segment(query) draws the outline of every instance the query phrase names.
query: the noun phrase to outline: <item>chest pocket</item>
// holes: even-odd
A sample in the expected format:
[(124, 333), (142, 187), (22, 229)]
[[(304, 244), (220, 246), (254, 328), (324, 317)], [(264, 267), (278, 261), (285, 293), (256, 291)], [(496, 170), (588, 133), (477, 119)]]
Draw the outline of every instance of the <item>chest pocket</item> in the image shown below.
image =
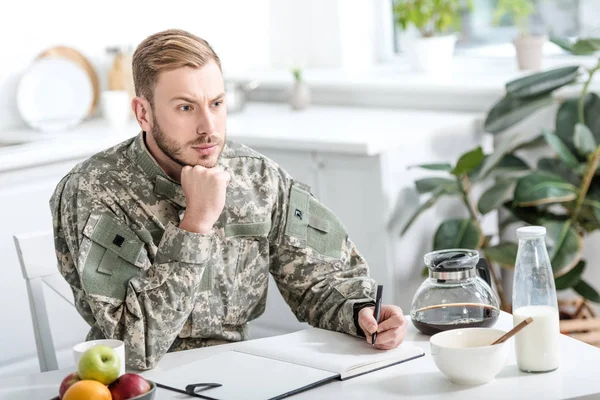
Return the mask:
[(309, 192), (308, 188), (298, 182), (294, 182), (291, 186), (287, 219), (285, 230), (285, 234), (295, 238), (299, 241), (300, 245), (308, 247), (320, 255), (331, 258), (340, 259), (342, 255), (343, 244), (347, 239), (346, 229), (333, 212), (323, 205)]
[(144, 252), (144, 243), (124, 224), (107, 215), (94, 215), (90, 216), (83, 233), (85, 238), (89, 241), (89, 250), (84, 264), (82, 280), (84, 288), (88, 294), (100, 295), (124, 301), (129, 280), (140, 274)]

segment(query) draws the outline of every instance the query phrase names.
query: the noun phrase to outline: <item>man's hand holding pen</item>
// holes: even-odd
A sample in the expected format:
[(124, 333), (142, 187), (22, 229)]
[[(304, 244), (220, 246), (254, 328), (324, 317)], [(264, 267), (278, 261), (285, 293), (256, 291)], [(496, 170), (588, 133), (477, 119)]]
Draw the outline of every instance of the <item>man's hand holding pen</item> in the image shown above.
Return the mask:
[(407, 325), (407, 321), (404, 316), (400, 307), (393, 305), (382, 305), (380, 309), (379, 325), (374, 316), (375, 307), (366, 307), (360, 310), (358, 317), (358, 322), (364, 333), (369, 344), (372, 344), (372, 334), (377, 332), (376, 339), (374, 346), (379, 349), (386, 350), (392, 349), (398, 347), (402, 342), (406, 334)]

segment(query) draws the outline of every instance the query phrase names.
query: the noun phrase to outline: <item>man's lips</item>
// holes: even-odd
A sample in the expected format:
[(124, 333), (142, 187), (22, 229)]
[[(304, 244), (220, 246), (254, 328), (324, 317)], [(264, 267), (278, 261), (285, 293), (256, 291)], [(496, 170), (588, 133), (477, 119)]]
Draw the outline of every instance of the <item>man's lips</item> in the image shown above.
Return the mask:
[(193, 149), (202, 155), (208, 155), (212, 153), (217, 147), (217, 144), (204, 144), (202, 145), (196, 145), (192, 146)]

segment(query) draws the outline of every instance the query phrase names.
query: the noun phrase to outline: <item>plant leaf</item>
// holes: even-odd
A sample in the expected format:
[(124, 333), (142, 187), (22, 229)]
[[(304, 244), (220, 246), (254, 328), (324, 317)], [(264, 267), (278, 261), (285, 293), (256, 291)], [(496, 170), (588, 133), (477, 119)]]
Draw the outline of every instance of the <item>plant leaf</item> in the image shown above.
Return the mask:
[(481, 181), (485, 179), (504, 158), (507, 155), (516, 148), (524, 143), (528, 143), (538, 135), (537, 133), (532, 133), (528, 131), (522, 132), (513, 132), (503, 135), (503, 137), (496, 146), (494, 152), (487, 157), (483, 162), (476, 180)]
[(516, 149), (513, 150), (528, 149), (532, 149), (544, 146), (544, 148), (547, 144), (547, 143), (543, 135), (540, 135), (533, 138), (529, 141), (522, 144), (514, 148)]
[(500, 169), (504, 172), (505, 171), (525, 171), (530, 169), (529, 165), (523, 160), (517, 156), (513, 154), (506, 154), (498, 164), (495, 169)]
[(502, 206), (506, 199), (512, 191), (514, 186), (514, 181), (500, 181), (491, 187), (482, 194), (479, 200), (478, 205), (478, 209), (481, 214), (484, 215), (493, 210), (498, 208)]
[(577, 188), (556, 175), (542, 171), (535, 171), (527, 175), (518, 179), (514, 194), (514, 205), (520, 207), (534, 206), (539, 205), (572, 201), (576, 198)]
[(542, 225), (548, 221), (556, 221), (563, 222), (568, 220), (568, 215), (563, 215), (555, 214), (536, 206), (530, 207), (519, 207), (514, 205), (514, 201), (509, 201), (504, 204), (504, 206), (518, 221), (522, 221), (531, 225)]
[[(499, 177), (504, 178), (508, 176), (519, 175), (530, 170), (529, 165), (519, 157), (509, 153), (504, 156), (495, 166), (486, 177)], [(484, 161), (480, 167), (474, 170), (469, 174), (469, 178), (473, 181), (477, 180), (483, 166), (487, 161), (489, 157), (493, 156), (493, 154), (485, 157)], [(544, 145), (546, 144), (544, 140)]]
[(578, 151), (580, 155), (586, 156), (591, 153), (595, 151), (597, 146), (593, 135), (591, 131), (585, 125), (581, 123), (577, 123), (575, 127), (574, 134), (574, 146)]
[(429, 193), (433, 191), (438, 187), (443, 186), (447, 189), (447, 193), (453, 193), (458, 192), (459, 189), (456, 180), (452, 179), (437, 177), (432, 177), (428, 178), (425, 178), (415, 181), (415, 185), (417, 190), (420, 194)]
[(510, 96), (518, 98), (528, 98), (546, 94), (555, 90), (572, 82), (577, 78), (579, 66), (566, 66), (542, 72), (534, 73), (524, 77), (506, 83), (506, 91)]
[(572, 168), (577, 168), (579, 165), (579, 160), (571, 152), (568, 147), (558, 136), (544, 128), (543, 133), (545, 138), (548, 143), (558, 155), (565, 163), (568, 166)]
[(457, 248), (477, 249), (484, 238), (483, 235), (475, 224), (471, 219), (451, 219), (443, 222), (439, 227), (434, 236), (434, 250)]
[(555, 44), (565, 50), (571, 53), (573, 53), (573, 43), (569, 40), (568, 39), (552, 35), (549, 36), (549, 41)]
[(521, 121), (538, 110), (551, 104), (553, 99), (550, 94), (545, 94), (535, 97), (520, 99), (508, 95), (495, 104), (488, 113), (485, 120), (484, 127), (485, 131), (495, 134), (503, 131)]
[(475, 169), (481, 165), (485, 157), (483, 151), (481, 147), (477, 147), (477, 148), (466, 153), (461, 156), (458, 161), (455, 168), (451, 173), (456, 176), (464, 175)]
[(560, 177), (564, 180), (569, 182), (575, 186), (579, 187), (581, 180), (581, 176), (577, 174), (574, 170), (565, 165), (565, 164), (561, 159), (555, 158), (539, 158), (537, 167), (539, 171), (540, 170), (545, 171), (551, 173)]
[(564, 274), (555, 278), (555, 282), (556, 290), (562, 290), (570, 288), (577, 284), (580, 280), (586, 265), (586, 261), (580, 260), (575, 267), (570, 270)]
[(600, 294), (586, 282), (582, 278), (573, 288), (576, 292), (585, 298), (593, 302), (600, 303)]
[(405, 234), (412, 224), (418, 217), (422, 213), (433, 206), (441, 197), (447, 194), (447, 188), (443, 186), (440, 186), (432, 192), (431, 196), (423, 203), (418, 207), (405, 225), (401, 232), (401, 236)]
[(573, 53), (579, 55), (587, 55), (592, 54), (599, 50), (600, 50), (600, 39), (596, 38), (587, 38), (583, 39), (578, 39), (573, 45)]
[(448, 171), (448, 172), (452, 170), (452, 165), (448, 163), (433, 163), (429, 164), (423, 164), (410, 166), (407, 168), (419, 168), (431, 170), (442, 171)]
[[(570, 150), (573, 154), (576, 152), (574, 141), (575, 126), (579, 122), (578, 111), (578, 98), (572, 98), (563, 101), (559, 107), (556, 114), (555, 133)], [(584, 120), (585, 124), (593, 134), (596, 143), (600, 143), (600, 97), (594, 93), (588, 93), (585, 98), (584, 103)], [(586, 157), (581, 157), (582, 162)]]
[(494, 246), (490, 247), (484, 249), (486, 256), (491, 260), (505, 267), (510, 268), (514, 268), (515, 263), (517, 255), (518, 247), (517, 243), (506, 241), (507, 242), (502, 242)]
[(552, 266), (553, 271), (555, 276), (559, 276), (574, 268), (576, 264), (580, 261), (583, 249), (583, 239), (575, 230), (571, 225), (569, 221), (562, 222), (558, 221), (546, 221), (543, 225), (547, 228), (546, 243)]

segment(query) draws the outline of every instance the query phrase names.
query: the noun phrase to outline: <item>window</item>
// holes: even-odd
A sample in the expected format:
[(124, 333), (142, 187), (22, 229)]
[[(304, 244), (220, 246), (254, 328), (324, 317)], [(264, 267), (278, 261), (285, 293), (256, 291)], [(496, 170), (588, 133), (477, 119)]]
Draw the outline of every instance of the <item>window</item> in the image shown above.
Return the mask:
[[(535, 0), (536, 12), (530, 17), (531, 29), (532, 33), (537, 34), (543, 33), (565, 37), (588, 36), (600, 36), (600, 9), (598, 0)], [(511, 52), (510, 45), (512, 40), (517, 34), (517, 30), (512, 19), (505, 16), (496, 26), (492, 21), (493, 16), (498, 0), (472, 0), (474, 10), (465, 12), (462, 16), (462, 27), (456, 47), (457, 53), (476, 54), (502, 54), (501, 48), (508, 48)], [(395, 37), (395, 49), (397, 53), (402, 51), (403, 36), (410, 37), (416, 32), (403, 32), (394, 23)], [(558, 47), (554, 46), (557, 53), (563, 52)]]

